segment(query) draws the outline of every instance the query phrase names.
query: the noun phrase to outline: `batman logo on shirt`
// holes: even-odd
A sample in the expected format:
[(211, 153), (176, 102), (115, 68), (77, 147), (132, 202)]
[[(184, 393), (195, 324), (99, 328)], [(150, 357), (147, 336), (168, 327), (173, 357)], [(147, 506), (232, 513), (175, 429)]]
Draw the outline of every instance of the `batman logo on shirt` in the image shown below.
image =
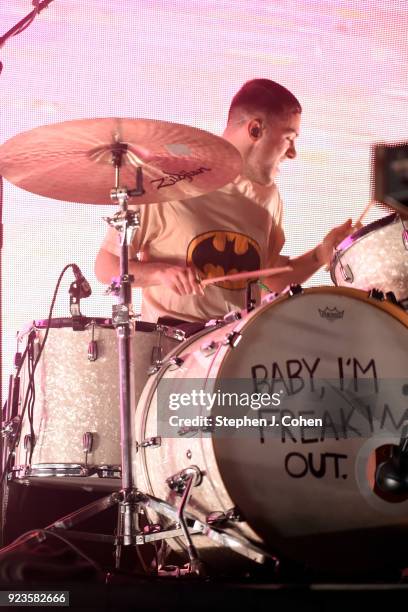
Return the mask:
[[(257, 242), (244, 234), (230, 231), (214, 230), (199, 235), (190, 242), (187, 252), (187, 265), (193, 265), (201, 278), (214, 278), (220, 276), (229, 275), (241, 272), (258, 270), (261, 266), (260, 248)], [(247, 279), (236, 281), (223, 281), (215, 285), (225, 289), (242, 290), (247, 286)]]

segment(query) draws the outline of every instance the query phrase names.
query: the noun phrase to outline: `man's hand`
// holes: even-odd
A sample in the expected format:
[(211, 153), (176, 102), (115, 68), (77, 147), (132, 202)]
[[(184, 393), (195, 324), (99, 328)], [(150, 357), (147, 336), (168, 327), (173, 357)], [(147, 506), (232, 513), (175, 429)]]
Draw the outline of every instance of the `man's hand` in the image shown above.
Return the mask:
[(321, 266), (330, 264), (334, 250), (345, 238), (356, 230), (352, 225), (352, 220), (349, 219), (341, 225), (334, 228), (326, 235), (321, 244), (318, 245), (315, 250), (315, 255), (316, 259)]
[(180, 296), (191, 295), (204, 295), (204, 291), (194, 271), (190, 268), (172, 265), (163, 264), (163, 266), (158, 275), (159, 284), (161, 284), (165, 286), (175, 293)]

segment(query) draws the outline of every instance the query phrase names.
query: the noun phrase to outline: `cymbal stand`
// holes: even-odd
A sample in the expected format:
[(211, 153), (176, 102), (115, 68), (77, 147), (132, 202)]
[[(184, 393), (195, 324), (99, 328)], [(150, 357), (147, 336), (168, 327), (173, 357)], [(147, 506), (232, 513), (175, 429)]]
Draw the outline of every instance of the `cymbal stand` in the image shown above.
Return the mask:
[(144, 193), (143, 184), (142, 168), (138, 167), (136, 173), (136, 189), (130, 191), (126, 188), (120, 187), (120, 171), (123, 157), (127, 150), (127, 144), (117, 143), (112, 148), (112, 163), (115, 169), (115, 187), (111, 192), (111, 199), (119, 204), (120, 210), (111, 218), (105, 220), (120, 233), (121, 240), (120, 255), (120, 271), (118, 303), (112, 308), (112, 321), (117, 333), (119, 358), (120, 428), (122, 477), (122, 488), (119, 494), (118, 524), (115, 544), (116, 550), (116, 567), (119, 569), (122, 546), (135, 545), (138, 533), (137, 492), (136, 484), (132, 468), (133, 459), (132, 440), (132, 416), (134, 412), (134, 372), (131, 366), (132, 348), (131, 341), (134, 331), (134, 315), (131, 302), (131, 288), (133, 277), (129, 275), (128, 254), (128, 247), (132, 240), (135, 231), (140, 224), (139, 213), (128, 209), (128, 200), (130, 196), (139, 196)]

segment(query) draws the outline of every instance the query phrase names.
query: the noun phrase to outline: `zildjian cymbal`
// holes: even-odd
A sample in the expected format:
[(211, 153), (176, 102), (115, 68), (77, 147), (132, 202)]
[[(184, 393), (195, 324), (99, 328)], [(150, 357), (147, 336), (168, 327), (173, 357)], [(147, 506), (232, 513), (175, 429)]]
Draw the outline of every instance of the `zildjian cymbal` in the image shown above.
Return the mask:
[(232, 181), (240, 173), (242, 160), (236, 148), (225, 140), (206, 131), (179, 124), (147, 119), (103, 118), (70, 121), (39, 127), (15, 136), (0, 146), (0, 174), (15, 185), (27, 191), (57, 200), (95, 204), (113, 204), (109, 194), (115, 186), (115, 169), (113, 163), (113, 151), (121, 151), (120, 186), (132, 190), (136, 185), (136, 168), (142, 167), (144, 193), (129, 203), (145, 204), (193, 198), (215, 190)]

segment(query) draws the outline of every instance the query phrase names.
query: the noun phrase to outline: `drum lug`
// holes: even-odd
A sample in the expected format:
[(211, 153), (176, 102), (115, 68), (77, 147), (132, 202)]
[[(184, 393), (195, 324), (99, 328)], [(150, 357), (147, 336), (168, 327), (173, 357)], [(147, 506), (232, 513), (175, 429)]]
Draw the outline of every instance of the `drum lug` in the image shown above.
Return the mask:
[(166, 337), (177, 340), (177, 341), (181, 342), (186, 340), (186, 332), (178, 328), (172, 328), (167, 326), (163, 326), (162, 329), (163, 329), (163, 333)]
[(174, 365), (178, 367), (180, 367), (183, 365), (184, 361), (184, 359), (176, 356), (177, 357), (173, 357), (167, 361), (169, 365)]
[(296, 295), (303, 294), (304, 291), (301, 285), (299, 284), (291, 284), (289, 288), (288, 295), (291, 297)]
[(151, 364), (149, 368), (148, 369), (148, 373), (149, 375), (154, 374), (158, 372), (163, 363), (163, 349), (161, 345), (157, 345), (152, 348), (151, 359)]
[(193, 486), (199, 486), (203, 479), (203, 473), (198, 467), (193, 465), (173, 475), (166, 479), (167, 486), (178, 495), (182, 495), (185, 489), (188, 480), (193, 476), (194, 478)]
[(344, 267), (341, 263), (339, 259), (341, 272), (344, 280), (349, 283), (353, 283), (354, 279), (354, 276), (352, 272), (351, 268), (349, 264), (346, 264)]
[(139, 444), (137, 444), (137, 450), (140, 448), (156, 448), (161, 446), (161, 437), (159, 436), (153, 436), (155, 437), (151, 437), (144, 440)]
[(393, 304), (398, 305), (398, 302), (394, 293), (395, 292), (389, 291), (385, 293), (385, 299)]
[(85, 432), (83, 435), (82, 440), (83, 452), (87, 454), (91, 452), (92, 450), (93, 443), (94, 437), (92, 432)]
[(377, 289), (374, 288), (369, 291), (368, 297), (379, 301), (384, 301), (384, 293), (381, 291)]
[(219, 346), (219, 342), (213, 340), (203, 345), (200, 348), (201, 352), (206, 356), (208, 356), (212, 355), (216, 351)]
[(226, 346), (231, 346), (232, 348), (236, 348), (242, 338), (242, 335), (238, 332), (231, 332), (227, 334), (226, 333), (223, 343)]
[(223, 322), (226, 324), (233, 322), (237, 320), (241, 320), (242, 319), (242, 315), (240, 311), (236, 310), (235, 310), (226, 314), (223, 318)]

